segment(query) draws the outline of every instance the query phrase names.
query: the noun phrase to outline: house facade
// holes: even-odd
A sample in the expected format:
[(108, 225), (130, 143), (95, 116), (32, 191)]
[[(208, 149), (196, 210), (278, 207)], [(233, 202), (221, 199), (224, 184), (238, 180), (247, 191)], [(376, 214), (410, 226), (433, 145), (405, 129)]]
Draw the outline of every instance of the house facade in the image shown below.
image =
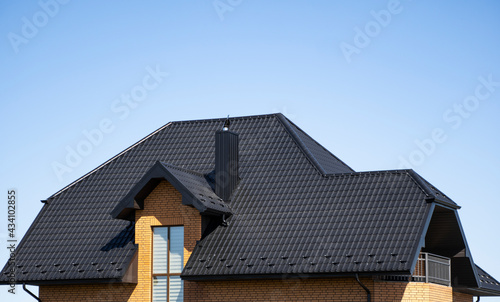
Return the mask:
[(18, 247), (15, 263), (7, 263), (2, 271), (0, 282), (7, 285), (14, 269), (16, 284), (39, 285), (39, 301), (461, 301), (473, 301), (475, 296), (500, 296), (500, 283), (474, 263), (458, 214), (458, 205), (412, 170), (356, 172), (324, 148), (280, 113), (237, 118), (173, 122), (168, 124), (47, 199), (44, 206)]

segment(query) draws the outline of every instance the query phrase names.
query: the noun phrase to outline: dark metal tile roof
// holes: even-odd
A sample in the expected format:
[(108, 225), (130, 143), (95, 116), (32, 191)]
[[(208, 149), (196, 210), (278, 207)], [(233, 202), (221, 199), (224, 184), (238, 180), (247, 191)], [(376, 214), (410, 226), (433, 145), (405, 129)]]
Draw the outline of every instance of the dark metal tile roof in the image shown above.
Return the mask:
[(478, 274), (479, 280), (479, 289), (493, 294), (498, 295), (500, 294), (500, 282), (490, 275), (485, 271), (483, 269), (476, 265), (476, 269)]
[(204, 174), (181, 168), (165, 163), (160, 163), (169, 173), (175, 177), (178, 181), (190, 194), (192, 199), (201, 204), (204, 208), (216, 213), (225, 214), (230, 214), (231, 212), (230, 207), (220, 198), (216, 195)]
[(326, 177), (293, 173), (269, 172), (264, 181), (242, 180), (231, 204), (234, 214), (229, 220), (229, 226), (219, 228), (198, 244), (183, 273), (185, 279), (206, 276), (297, 274), (371, 272), (410, 272), (413, 260), (430, 204), (425, 199), (427, 194), (415, 181), (409, 170), (391, 171), (339, 174)]
[(207, 178), (204, 174), (160, 162), (157, 162), (153, 167), (148, 170), (138, 183), (134, 185), (130, 191), (118, 204), (111, 212), (111, 216), (114, 218), (124, 219), (134, 221), (134, 211), (137, 209), (143, 209), (144, 200), (162, 179), (164, 179), (171, 183), (182, 195), (182, 204), (193, 206), (203, 214), (209, 214), (231, 215), (231, 208), (220, 198), (215, 194)]

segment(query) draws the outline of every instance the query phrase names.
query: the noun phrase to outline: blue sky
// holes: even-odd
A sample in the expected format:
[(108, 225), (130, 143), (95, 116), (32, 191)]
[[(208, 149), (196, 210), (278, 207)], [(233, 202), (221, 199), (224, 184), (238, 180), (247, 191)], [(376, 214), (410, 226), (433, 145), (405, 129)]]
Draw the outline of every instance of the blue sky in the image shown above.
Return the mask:
[[(500, 157), (500, 119), (500, 37), (500, 4), (495, 1), (318, 1), (205, 0), (185, 1), (41, 1), (1, 1), (0, 6), (0, 111), (2, 115), (0, 163), (1, 200), (6, 200), (9, 187), (18, 189), (17, 237), (21, 238), (42, 207), (41, 201), (170, 121), (281, 112), (357, 171), (393, 169), (411, 167), (461, 205), (460, 216), (475, 262), (500, 280), (499, 238), (495, 231), (500, 229)], [(33, 301), (18, 287), (16, 296), (8, 294), (6, 286), (0, 286), (0, 301)], [(6, 244), (7, 204), (0, 207), (1, 241)], [(8, 257), (6, 249), (0, 249), (0, 262), (5, 263)], [(71, 159), (71, 150), (84, 154)]]

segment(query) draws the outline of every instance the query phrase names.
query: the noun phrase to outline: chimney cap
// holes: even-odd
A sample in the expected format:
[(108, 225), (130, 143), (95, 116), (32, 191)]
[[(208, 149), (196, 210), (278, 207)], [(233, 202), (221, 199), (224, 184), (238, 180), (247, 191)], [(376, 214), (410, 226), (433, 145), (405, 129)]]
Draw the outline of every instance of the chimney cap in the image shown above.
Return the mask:
[(229, 129), (230, 123), (229, 118), (229, 114), (225, 121), (222, 129), (224, 131), (228, 131)]

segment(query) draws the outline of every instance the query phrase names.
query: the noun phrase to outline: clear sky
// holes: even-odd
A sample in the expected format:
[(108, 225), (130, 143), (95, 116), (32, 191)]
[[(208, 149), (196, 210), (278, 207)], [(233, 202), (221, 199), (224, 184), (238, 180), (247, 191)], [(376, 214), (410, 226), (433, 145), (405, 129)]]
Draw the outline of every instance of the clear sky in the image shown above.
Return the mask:
[[(500, 118), (500, 3), (496, 1), (297, 1), (293, 0), (97, 1), (42, 0), (38, 1), (0, 1), (0, 110), (1, 116), (0, 147), (0, 241), (7, 246), (7, 190), (17, 188), (17, 237), (21, 238), (42, 207), (40, 200), (48, 197), (169, 121), (237, 116), (281, 112), (357, 171), (412, 168), (462, 206), (460, 216), (475, 262), (499, 280), (500, 218)], [(8, 286), (0, 286), (0, 301), (35, 301), (18, 287), (16, 296), (7, 293)], [(7, 249), (0, 248), (1, 267), (8, 260)]]

